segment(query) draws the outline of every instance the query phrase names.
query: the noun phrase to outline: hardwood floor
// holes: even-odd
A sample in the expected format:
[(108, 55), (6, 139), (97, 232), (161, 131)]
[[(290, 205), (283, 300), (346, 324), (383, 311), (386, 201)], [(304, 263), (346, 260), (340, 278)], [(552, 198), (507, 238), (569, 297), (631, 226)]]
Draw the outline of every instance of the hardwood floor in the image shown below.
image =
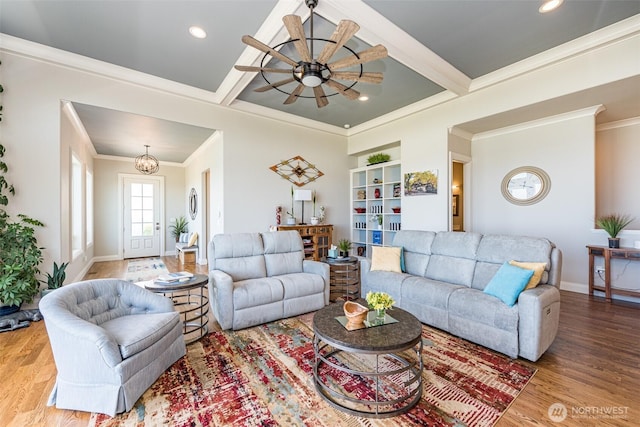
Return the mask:
[[(539, 370), (499, 422), (497, 426), (634, 426), (640, 419), (640, 409), (637, 396), (640, 389), (640, 305), (621, 302), (606, 303), (603, 299), (562, 291), (562, 304), (558, 336), (549, 350), (535, 363), (526, 362)], [(90, 414), (81, 412), (60, 410), (45, 405), (55, 379), (56, 370), (43, 321), (32, 323), (30, 327), (0, 334), (0, 426), (87, 426)], [(92, 266), (85, 279), (105, 277), (124, 277), (127, 261), (99, 262)], [(206, 274), (206, 266), (181, 266), (174, 257), (163, 257), (169, 271), (185, 270)], [(548, 412), (552, 404), (562, 404), (566, 410), (566, 419), (556, 423), (550, 419)]]

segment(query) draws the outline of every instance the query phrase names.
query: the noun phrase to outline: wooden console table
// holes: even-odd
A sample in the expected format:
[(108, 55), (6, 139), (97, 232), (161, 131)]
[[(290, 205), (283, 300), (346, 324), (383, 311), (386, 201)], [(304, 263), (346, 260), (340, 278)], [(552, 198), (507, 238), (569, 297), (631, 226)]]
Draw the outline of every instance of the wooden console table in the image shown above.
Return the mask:
[[(587, 245), (589, 256), (589, 294), (593, 295), (594, 289), (605, 293), (606, 302), (611, 302), (611, 297), (612, 293), (629, 296), (640, 297), (640, 292), (636, 291), (617, 289), (611, 288), (611, 274), (610, 263), (611, 259), (623, 259), (640, 261), (640, 249), (630, 248), (611, 248), (604, 246)], [(602, 256), (604, 259), (604, 287), (594, 285), (594, 256)]]
[(303, 225), (279, 225), (276, 229), (280, 231), (285, 230), (294, 230), (299, 232), (303, 240), (305, 259), (310, 259), (316, 261), (320, 261), (328, 255), (328, 251), (332, 244), (332, 238), (333, 226), (328, 224), (310, 225), (305, 224)]

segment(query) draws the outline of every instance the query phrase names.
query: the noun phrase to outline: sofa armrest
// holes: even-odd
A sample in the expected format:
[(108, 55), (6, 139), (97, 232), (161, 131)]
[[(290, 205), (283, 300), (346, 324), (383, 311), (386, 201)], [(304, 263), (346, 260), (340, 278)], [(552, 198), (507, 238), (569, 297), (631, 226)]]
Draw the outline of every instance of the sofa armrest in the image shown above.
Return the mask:
[(330, 268), (328, 264), (323, 262), (316, 261), (310, 260), (303, 260), (303, 272), (315, 274), (319, 275), (323, 278), (324, 282), (325, 305), (329, 305), (330, 291)]
[(210, 302), (214, 315), (223, 330), (231, 329), (233, 325), (233, 314), (234, 310), (233, 305), (233, 280), (230, 275), (220, 270), (210, 270), (208, 287)]
[(371, 259), (364, 257), (359, 257), (360, 267), (361, 295), (363, 299), (369, 289), (369, 282), (368, 278), (371, 270)]
[(534, 362), (546, 351), (556, 337), (559, 323), (560, 303), (560, 292), (556, 287), (549, 285), (540, 285), (532, 289), (527, 290), (521, 293), (518, 300), (519, 320), (518, 328), (519, 342), (519, 355)]

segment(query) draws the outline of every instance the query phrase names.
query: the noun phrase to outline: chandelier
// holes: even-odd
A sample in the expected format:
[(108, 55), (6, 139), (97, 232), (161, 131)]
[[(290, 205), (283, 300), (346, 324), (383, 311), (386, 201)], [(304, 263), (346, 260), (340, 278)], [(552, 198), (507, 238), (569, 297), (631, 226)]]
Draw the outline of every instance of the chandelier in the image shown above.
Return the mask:
[(148, 154), (149, 145), (145, 145), (146, 149), (146, 153), (135, 158), (135, 168), (139, 171), (144, 174), (152, 174), (158, 172), (159, 168), (159, 161), (155, 157)]

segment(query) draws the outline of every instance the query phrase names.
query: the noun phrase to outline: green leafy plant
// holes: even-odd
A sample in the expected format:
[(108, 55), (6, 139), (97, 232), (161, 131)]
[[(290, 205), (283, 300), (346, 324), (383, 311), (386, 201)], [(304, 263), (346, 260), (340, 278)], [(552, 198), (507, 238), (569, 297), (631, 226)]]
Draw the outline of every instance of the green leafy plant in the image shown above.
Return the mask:
[(352, 243), (350, 240), (346, 239), (340, 239), (338, 243), (338, 249), (342, 252), (347, 254), (352, 247)]
[(46, 273), (47, 277), (47, 289), (53, 290), (62, 287), (66, 278), (65, 270), (69, 263), (64, 261), (59, 267), (55, 261), (53, 264), (53, 270), (52, 274), (50, 273)]
[(607, 215), (601, 217), (596, 220), (596, 225), (604, 230), (608, 233), (611, 238), (616, 238), (619, 233), (627, 226), (634, 221), (634, 218), (628, 215), (615, 213)]
[(178, 242), (179, 238), (182, 233), (188, 233), (188, 220), (183, 216), (181, 216), (176, 219), (174, 223), (169, 226), (170, 231), (172, 236), (175, 238), (176, 242)]
[(377, 154), (373, 154), (368, 157), (368, 163), (371, 164), (376, 164), (386, 162), (390, 160), (390, 155), (385, 153), (375, 153)]
[[(40, 273), (39, 266), (43, 260), (42, 249), (38, 244), (35, 235), (35, 228), (45, 226), (42, 222), (23, 214), (17, 214), (17, 220), (13, 220), (5, 209), (9, 202), (9, 195), (15, 195), (15, 187), (6, 180), (5, 175), (9, 168), (3, 159), (5, 154), (5, 147), (0, 143), (0, 305), (19, 306), (24, 302), (31, 302), (39, 290), (39, 282), (38, 277)], [(0, 85), (0, 93), (4, 90)]]
[(394, 299), (388, 294), (384, 292), (375, 292), (369, 291), (366, 295), (366, 300), (370, 308), (376, 310), (387, 310), (392, 309), (392, 307), (395, 303)]

